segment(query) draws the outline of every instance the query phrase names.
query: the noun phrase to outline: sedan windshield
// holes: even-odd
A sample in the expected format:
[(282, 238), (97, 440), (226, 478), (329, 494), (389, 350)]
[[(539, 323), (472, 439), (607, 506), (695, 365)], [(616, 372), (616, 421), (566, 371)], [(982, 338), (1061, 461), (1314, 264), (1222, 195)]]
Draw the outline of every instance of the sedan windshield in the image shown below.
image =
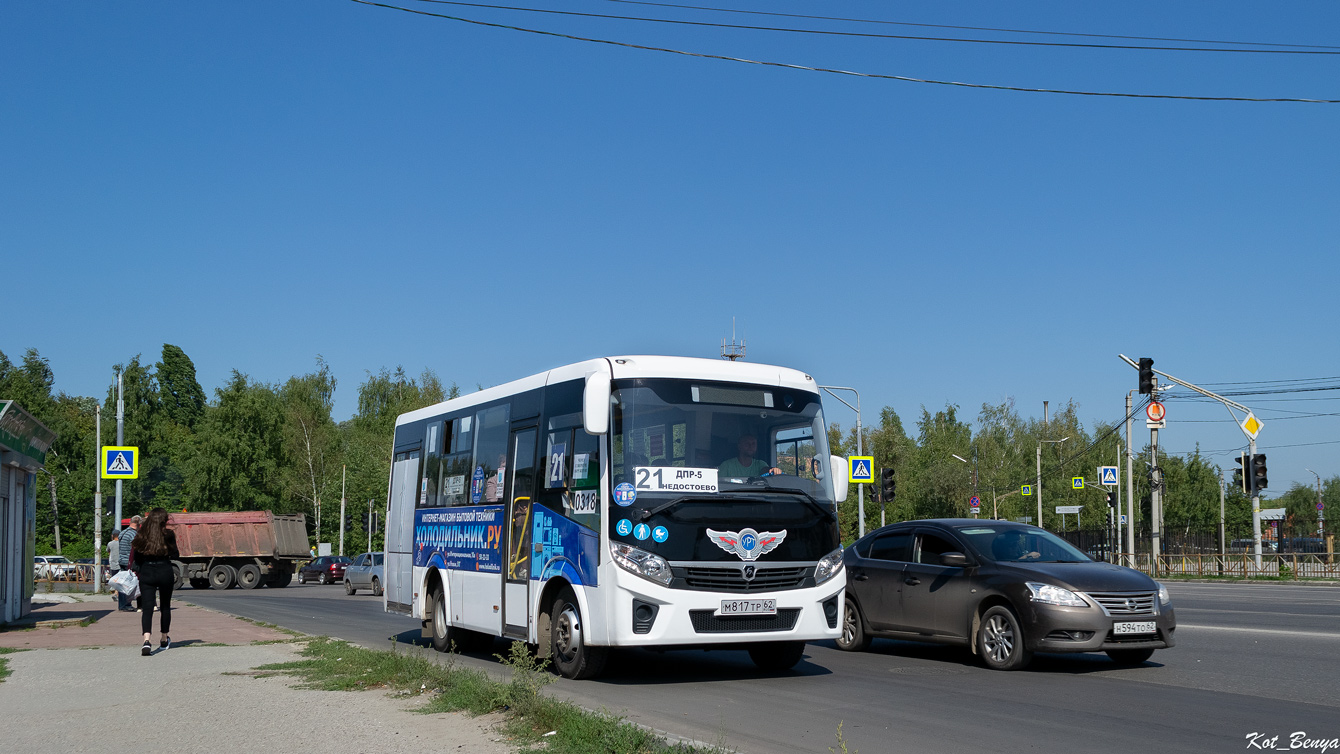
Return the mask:
[(997, 562), (1089, 562), (1090, 558), (1068, 543), (1051, 533), (1040, 529), (1010, 526), (972, 525), (957, 528), (959, 532), (965, 537), (985, 560)]
[(626, 493), (639, 499), (646, 494), (664, 501), (667, 496), (704, 495), (735, 496), (773, 492), (831, 507), (833, 498), (827, 441), (819, 397), (815, 393), (779, 387), (664, 379), (640, 379), (617, 382), (613, 397), (612, 475), (619, 504), (619, 484), (626, 484)]

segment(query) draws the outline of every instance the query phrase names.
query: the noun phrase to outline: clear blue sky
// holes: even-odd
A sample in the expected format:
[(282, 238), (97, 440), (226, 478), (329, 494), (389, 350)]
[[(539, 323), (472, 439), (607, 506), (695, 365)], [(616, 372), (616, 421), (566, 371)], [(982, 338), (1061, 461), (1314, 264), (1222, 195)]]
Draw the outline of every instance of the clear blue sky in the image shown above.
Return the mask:
[[(1224, 103), (1021, 94), (866, 79), (681, 57), (486, 28), (334, 0), (175, 2), (7, 2), (0, 10), (0, 242), (6, 279), (0, 349), (16, 359), (31, 345), (51, 360), (61, 391), (102, 396), (113, 364), (139, 353), (152, 363), (165, 341), (185, 348), (210, 392), (235, 368), (269, 382), (308, 370), (321, 353), (339, 376), (338, 415), (349, 416), (366, 369), (432, 367), (446, 382), (489, 385), (597, 354), (644, 353), (714, 356), (736, 316), (752, 360), (789, 365), (862, 390), (868, 422), (887, 404), (911, 426), (920, 410), (954, 402), (971, 418), (981, 404), (1013, 397), (1024, 414), (1074, 398), (1086, 422), (1117, 419), (1136, 375), (1115, 354), (1155, 357), (1157, 368), (1202, 383), (1340, 376), (1335, 295), (1340, 277), (1340, 105)], [(1340, 99), (1340, 56), (1255, 55), (1027, 47), (825, 37), (583, 19), (408, 2), (429, 11), (685, 50), (907, 76), (1036, 87), (1181, 94)], [(1340, 7), (1333, 2), (1013, 3), (739, 2), (728, 6), (927, 23), (1304, 44), (1340, 44)], [(588, 0), (546, 5), (590, 12), (888, 33), (1006, 38), (1000, 34), (701, 13)], [(1177, 422), (1227, 418), (1221, 408), (1173, 405), (1164, 444), (1174, 451), (1234, 449), (1242, 440), (1231, 424)], [(1272, 487), (1340, 473), (1340, 444), (1271, 449)], [(1284, 420), (1264, 409), (1263, 447), (1340, 441), (1340, 416)], [(1259, 406), (1340, 413), (1340, 399)], [(829, 417), (849, 426), (852, 416), (830, 400)], [(1012, 36), (1029, 40), (1107, 42), (1111, 40)]]

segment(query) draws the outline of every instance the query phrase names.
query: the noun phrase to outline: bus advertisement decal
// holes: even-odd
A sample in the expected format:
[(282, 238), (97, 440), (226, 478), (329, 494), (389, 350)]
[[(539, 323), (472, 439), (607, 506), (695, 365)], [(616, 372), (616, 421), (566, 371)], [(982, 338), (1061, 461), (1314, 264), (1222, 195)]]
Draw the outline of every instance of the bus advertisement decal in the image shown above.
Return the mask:
[(539, 580), (546, 573), (553, 573), (556, 562), (566, 562), (571, 565), (578, 585), (595, 586), (597, 582), (596, 568), (599, 537), (595, 532), (550, 510), (542, 505), (535, 505), (533, 509), (532, 538), (535, 554), (531, 561), (531, 578)]
[(440, 556), (446, 568), (454, 570), (465, 570), (497, 573), (502, 571), (501, 543), (504, 521), (502, 505), (443, 509), (416, 510), (414, 566), (426, 567), (435, 555)]

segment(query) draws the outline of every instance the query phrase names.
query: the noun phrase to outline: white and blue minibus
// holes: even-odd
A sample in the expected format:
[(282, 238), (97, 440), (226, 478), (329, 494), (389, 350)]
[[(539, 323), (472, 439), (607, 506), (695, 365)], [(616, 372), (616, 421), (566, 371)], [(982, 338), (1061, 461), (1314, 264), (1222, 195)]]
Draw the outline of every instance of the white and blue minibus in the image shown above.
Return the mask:
[(438, 650), (468, 649), (499, 636), (530, 643), (566, 678), (588, 678), (600, 673), (612, 647), (738, 647), (765, 669), (788, 669), (801, 660), (805, 642), (839, 637), (845, 585), (836, 506), (847, 494), (846, 461), (830, 455), (818, 388), (812, 376), (792, 369), (740, 362), (661, 356), (625, 356), (582, 361), (405, 414), (396, 420), (386, 531), (385, 608), (421, 619), (425, 635)]

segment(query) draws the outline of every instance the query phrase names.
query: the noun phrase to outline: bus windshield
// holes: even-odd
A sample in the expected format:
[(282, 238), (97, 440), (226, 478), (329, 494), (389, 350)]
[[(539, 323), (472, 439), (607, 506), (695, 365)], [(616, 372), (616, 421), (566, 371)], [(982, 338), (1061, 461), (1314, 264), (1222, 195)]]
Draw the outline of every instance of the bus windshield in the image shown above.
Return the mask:
[(660, 502), (672, 497), (719, 495), (723, 501), (763, 493), (784, 494), (832, 507), (833, 491), (826, 434), (820, 399), (815, 393), (785, 387), (675, 379), (636, 379), (616, 381), (612, 399), (612, 471), (616, 502), (627, 504), (629, 487), (621, 494), (619, 484), (629, 484), (639, 504), (645, 494)]

